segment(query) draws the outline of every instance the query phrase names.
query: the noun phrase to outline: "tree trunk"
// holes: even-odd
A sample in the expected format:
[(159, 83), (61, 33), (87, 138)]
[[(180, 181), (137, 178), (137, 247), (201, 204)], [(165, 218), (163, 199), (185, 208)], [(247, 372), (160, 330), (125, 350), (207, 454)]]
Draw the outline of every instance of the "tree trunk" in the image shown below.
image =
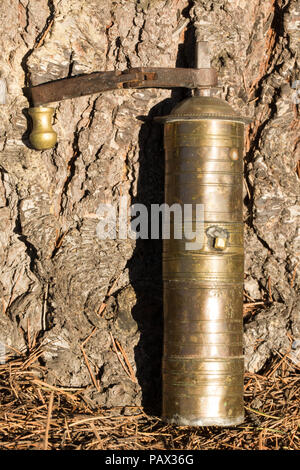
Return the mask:
[(58, 145), (53, 149), (41, 152), (31, 149), (28, 138), (28, 103), (22, 92), (24, 86), (95, 71), (116, 70), (142, 66), (173, 67), (194, 67), (194, 36), (211, 41), (212, 65), (218, 70), (221, 87), (216, 94), (227, 100), (236, 110), (252, 119), (245, 136), (245, 302), (252, 304), (245, 307), (245, 363), (248, 370), (258, 372), (275, 352), (287, 353), (293, 341), (294, 361), (300, 361), (300, 327), (297, 266), (300, 252), (299, 219), (299, 134), (296, 54), (299, 49), (299, 14), (296, 10), (296, 1), (272, 0), (198, 0), (194, 2), (183, 0), (120, 0), (2, 0), (0, 8), (2, 30), (0, 72), (8, 87), (7, 104), (0, 105), (1, 121), (0, 242), (1, 266), (0, 291), (2, 304), (0, 339), (9, 352), (24, 352), (38, 344), (44, 348), (40, 360), (45, 364), (48, 382), (66, 386), (87, 387), (87, 400), (108, 406), (144, 404), (153, 408), (160, 403), (160, 375), (162, 344), (161, 240), (102, 240), (97, 236), (98, 208), (101, 203), (119, 204), (120, 196), (127, 197), (128, 203), (159, 204), (163, 202), (164, 170), (163, 135), (161, 127), (152, 117), (167, 114), (189, 91), (154, 89), (113, 91), (55, 103), (55, 129), (58, 134)]

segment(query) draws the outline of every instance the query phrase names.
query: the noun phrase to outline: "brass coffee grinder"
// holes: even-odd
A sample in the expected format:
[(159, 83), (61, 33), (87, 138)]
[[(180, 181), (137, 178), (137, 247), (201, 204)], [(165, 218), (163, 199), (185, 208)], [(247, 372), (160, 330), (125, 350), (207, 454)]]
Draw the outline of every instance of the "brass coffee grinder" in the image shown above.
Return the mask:
[(212, 96), (211, 90), (217, 86), (217, 72), (210, 67), (207, 42), (198, 42), (196, 46), (197, 67), (193, 69), (141, 68), (127, 70), (123, 72), (100, 72), (54, 81), (29, 88), (25, 91), (33, 106), (29, 111), (33, 124), (29, 142), (39, 151), (55, 147), (57, 135), (50, 126), (54, 109), (47, 104), (69, 98), (116, 89), (159, 87), (167, 88), (186, 87), (194, 90), (193, 96), (179, 103), (170, 114), (162, 119), (164, 124), (165, 170), (165, 202), (169, 205), (202, 204), (204, 208), (204, 235), (202, 249), (186, 250), (185, 245), (188, 240), (172, 237), (163, 241), (164, 326), (163, 377), (163, 420), (180, 425), (203, 426), (228, 426), (242, 423), (244, 414), (243, 397), (243, 379), (244, 375), (242, 318), (243, 304), (243, 225), (242, 208), (244, 127), (247, 120), (243, 118), (225, 101)]

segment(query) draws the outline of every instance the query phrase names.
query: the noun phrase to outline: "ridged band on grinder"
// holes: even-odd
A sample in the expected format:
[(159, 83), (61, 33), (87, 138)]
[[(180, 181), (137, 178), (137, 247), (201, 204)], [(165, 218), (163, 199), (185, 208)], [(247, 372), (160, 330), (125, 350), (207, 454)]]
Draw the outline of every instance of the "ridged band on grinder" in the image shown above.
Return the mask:
[[(242, 183), (243, 161), (244, 120), (236, 116), (223, 101), (205, 97), (194, 97), (184, 102), (181, 110), (180, 105), (165, 120), (165, 147), (166, 157), (165, 180), (165, 202), (170, 205), (177, 203), (184, 209), (185, 204), (204, 204), (203, 246), (194, 250), (185, 250), (187, 239), (174, 239), (171, 222), (171, 238), (163, 242), (164, 318), (163, 395), (163, 416), (166, 421), (182, 425), (208, 426), (212, 425), (221, 426), (241, 424), (244, 416), (243, 405), (243, 325), (242, 321), (244, 257), (243, 244), (243, 218), (242, 211), (243, 189)], [(215, 248), (214, 233), (224, 234), (225, 244), (221, 252)], [(221, 114), (225, 109), (226, 117), (222, 120)], [(192, 217), (191, 228), (196, 224)]]

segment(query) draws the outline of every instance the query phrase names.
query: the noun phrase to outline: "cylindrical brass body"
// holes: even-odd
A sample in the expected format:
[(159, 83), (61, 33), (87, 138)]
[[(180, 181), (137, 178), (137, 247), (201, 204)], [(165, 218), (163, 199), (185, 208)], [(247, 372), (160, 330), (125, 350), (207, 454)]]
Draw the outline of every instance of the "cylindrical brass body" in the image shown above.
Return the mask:
[(244, 373), (242, 323), (243, 291), (243, 229), (242, 206), (244, 122), (227, 103), (220, 99), (208, 97), (194, 97), (186, 100), (176, 107), (165, 121), (165, 145), (166, 159), (165, 182), (165, 202), (169, 205), (179, 203), (184, 211), (184, 204), (204, 204), (204, 241), (201, 249), (186, 250), (186, 239), (174, 239), (164, 240), (163, 251), (164, 308), (163, 400), (163, 418), (169, 422), (181, 425), (196, 425), (203, 426), (216, 425), (227, 426), (243, 422), (243, 379)]

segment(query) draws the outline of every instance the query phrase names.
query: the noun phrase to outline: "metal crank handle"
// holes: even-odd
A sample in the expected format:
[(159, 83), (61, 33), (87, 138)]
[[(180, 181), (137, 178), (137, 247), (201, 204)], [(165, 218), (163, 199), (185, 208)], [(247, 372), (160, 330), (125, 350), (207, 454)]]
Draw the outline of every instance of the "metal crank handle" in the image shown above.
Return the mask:
[(31, 143), (36, 149), (41, 150), (49, 149), (55, 146), (57, 140), (57, 136), (51, 125), (54, 109), (48, 106), (49, 103), (56, 102), (67, 99), (114, 90), (146, 88), (171, 88), (180, 87), (203, 90), (217, 86), (217, 73), (215, 69), (209, 67), (205, 68), (190, 69), (186, 68), (159, 68), (153, 67), (147, 68), (141, 67), (139, 68), (134, 68), (123, 71), (95, 72), (90, 74), (57, 80), (30, 87), (24, 89), (24, 93), (32, 106), (29, 110), (29, 114), (32, 119), (33, 128), (29, 138)]

